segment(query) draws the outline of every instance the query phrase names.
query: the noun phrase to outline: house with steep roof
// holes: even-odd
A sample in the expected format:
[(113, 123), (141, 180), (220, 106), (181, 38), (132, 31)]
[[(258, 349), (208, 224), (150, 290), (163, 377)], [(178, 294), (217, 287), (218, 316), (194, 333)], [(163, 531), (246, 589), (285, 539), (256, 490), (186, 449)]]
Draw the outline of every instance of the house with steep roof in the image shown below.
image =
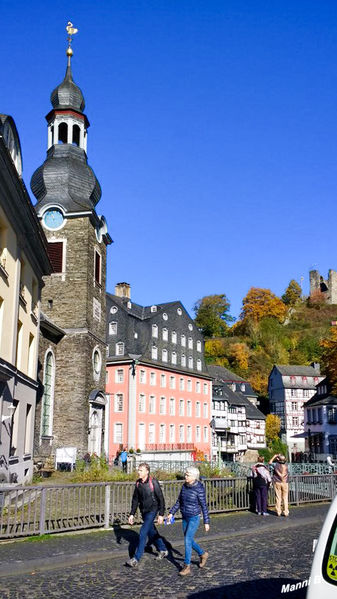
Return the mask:
[(304, 406), (316, 392), (316, 385), (324, 378), (321, 374), (319, 364), (316, 363), (310, 366), (292, 365), (274, 365), (268, 380), (268, 389), (270, 405), (270, 412), (279, 416), (281, 421), (281, 434), (283, 439), (287, 444), (291, 452), (300, 452), (305, 450), (304, 433)]
[(113, 294), (107, 293), (107, 321), (106, 392), (109, 399), (109, 459), (113, 459), (121, 447), (141, 453), (143, 459), (150, 461), (169, 460), (179, 461), (192, 459), (198, 450), (209, 459), (211, 444), (210, 426), (212, 389), (210, 376), (207, 370), (204, 358), (204, 339), (180, 301), (156, 304), (144, 307), (131, 300), (130, 286), (126, 283), (118, 283)]
[(251, 451), (255, 451), (266, 446), (265, 441), (265, 415), (256, 408), (244, 395), (241, 391), (234, 392), (229, 384), (223, 383), (213, 383), (212, 412), (212, 427), (213, 431), (212, 448), (212, 457), (218, 461), (220, 456), (221, 461), (235, 461), (244, 459), (245, 455)]
[(316, 460), (325, 461), (328, 455), (330, 455), (337, 460), (337, 397), (332, 393), (331, 386), (328, 378), (323, 378), (316, 387), (316, 393), (308, 400), (304, 406), (304, 411), (305, 443), (306, 445), (305, 450)]
[(231, 388), (233, 392), (239, 391), (241, 393), (256, 407), (258, 402), (258, 395), (253, 389), (251, 385), (247, 380), (226, 368), (221, 366), (208, 364), (207, 369), (215, 383), (225, 383)]

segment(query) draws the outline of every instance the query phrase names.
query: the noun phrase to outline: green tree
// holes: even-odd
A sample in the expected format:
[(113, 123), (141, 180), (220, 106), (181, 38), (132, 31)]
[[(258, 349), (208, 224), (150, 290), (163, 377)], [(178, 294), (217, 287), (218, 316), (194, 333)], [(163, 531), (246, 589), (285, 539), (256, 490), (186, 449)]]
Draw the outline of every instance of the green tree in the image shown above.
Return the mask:
[(225, 294), (224, 294), (206, 296), (196, 302), (194, 308), (195, 316), (195, 322), (197, 326), (202, 332), (205, 337), (220, 337), (226, 335), (228, 330), (228, 323), (233, 322), (234, 318), (229, 313), (230, 303)]
[(302, 290), (299, 284), (293, 279), (292, 279), (289, 284), (285, 292), (282, 296), (282, 300), (285, 305), (290, 306), (294, 306), (301, 299), (302, 291)]

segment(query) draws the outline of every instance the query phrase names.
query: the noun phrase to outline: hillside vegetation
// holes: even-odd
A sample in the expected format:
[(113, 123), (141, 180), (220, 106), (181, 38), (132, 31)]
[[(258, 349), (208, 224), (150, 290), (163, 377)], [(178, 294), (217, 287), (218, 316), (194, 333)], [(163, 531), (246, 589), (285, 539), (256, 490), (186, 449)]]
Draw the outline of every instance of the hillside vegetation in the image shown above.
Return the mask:
[[(252, 288), (244, 299), (242, 312), (239, 320), (230, 327), (229, 302), (225, 295), (217, 296), (206, 296), (195, 305), (196, 323), (205, 335), (205, 356), (208, 363), (224, 366), (248, 380), (259, 394), (266, 395), (268, 376), (274, 364), (289, 364), (308, 365), (312, 362), (320, 362), (322, 372), (331, 366), (331, 352), (333, 347), (337, 356), (337, 330), (334, 326), (334, 321), (337, 321), (337, 305), (327, 305), (321, 296), (317, 296), (313, 299), (302, 299), (300, 287), (295, 281), (291, 281), (284, 295), (280, 299), (269, 290)], [(207, 311), (204, 306), (213, 307), (210, 321), (214, 324), (212, 329), (207, 322)], [(203, 325), (197, 318), (202, 306)], [(214, 306), (218, 308), (216, 321)], [(222, 300), (215, 301), (214, 298), (222, 298)], [(225, 311), (221, 314), (221, 305)]]

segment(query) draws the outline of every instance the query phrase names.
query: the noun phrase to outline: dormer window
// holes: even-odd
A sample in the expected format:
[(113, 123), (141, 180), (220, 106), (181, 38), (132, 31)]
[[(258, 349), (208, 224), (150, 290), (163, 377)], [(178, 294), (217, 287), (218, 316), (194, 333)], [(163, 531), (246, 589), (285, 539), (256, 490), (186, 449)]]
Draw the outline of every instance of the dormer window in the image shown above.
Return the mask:
[(122, 342), (120, 342), (116, 344), (116, 355), (120, 356), (123, 355), (124, 355), (124, 343)]
[(109, 325), (109, 335), (116, 335), (117, 333), (117, 322), (110, 322)]
[(157, 307), (156, 305), (152, 305), (150, 311), (151, 309), (152, 314), (153, 313), (157, 312)]

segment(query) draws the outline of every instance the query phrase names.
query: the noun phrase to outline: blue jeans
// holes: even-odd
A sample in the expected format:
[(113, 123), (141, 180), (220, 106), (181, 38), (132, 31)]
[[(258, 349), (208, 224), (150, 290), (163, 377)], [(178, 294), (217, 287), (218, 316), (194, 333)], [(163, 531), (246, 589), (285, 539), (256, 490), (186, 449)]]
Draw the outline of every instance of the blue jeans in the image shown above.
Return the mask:
[(200, 522), (200, 516), (196, 515), (189, 518), (183, 518), (182, 522), (184, 537), (185, 552), (185, 556), (184, 563), (189, 566), (191, 560), (192, 548), (196, 551), (199, 556), (203, 555), (204, 551), (194, 540), (194, 536), (199, 526)]
[(138, 562), (141, 558), (144, 552), (147, 536), (149, 540), (149, 544), (154, 544), (158, 551), (166, 551), (166, 547), (155, 526), (154, 521), (156, 516), (156, 512), (148, 512), (143, 514), (143, 523), (140, 530), (139, 537), (139, 542), (134, 556)]

